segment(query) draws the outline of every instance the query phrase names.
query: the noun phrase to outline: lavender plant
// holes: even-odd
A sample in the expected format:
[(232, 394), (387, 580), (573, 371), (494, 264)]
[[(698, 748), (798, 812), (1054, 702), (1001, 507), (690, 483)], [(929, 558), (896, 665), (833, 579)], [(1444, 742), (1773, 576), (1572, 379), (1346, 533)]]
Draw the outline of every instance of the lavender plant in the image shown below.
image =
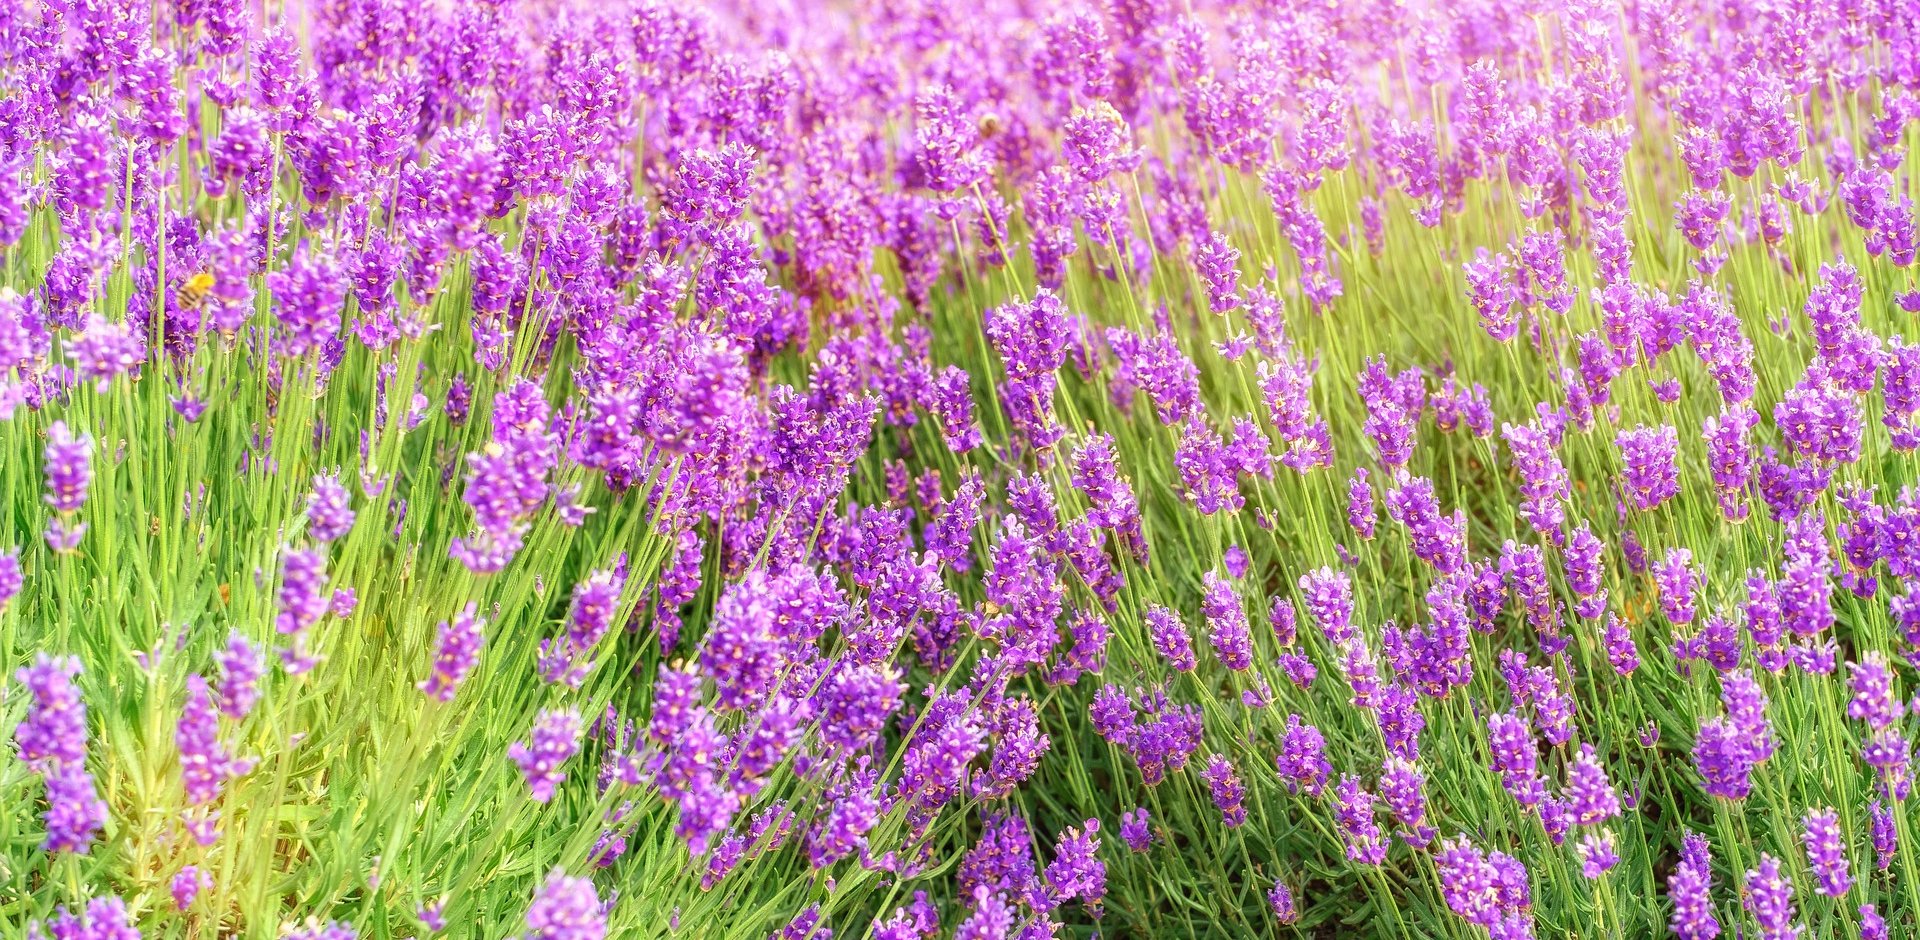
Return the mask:
[(25, 0), (0, 6), (0, 779), (0, 926), (40, 940), (729, 937), (1026, 940), (1055, 936), (1888, 937), (1920, 933), (1912, 756), (1920, 641), (1920, 357), (1913, 164), (1920, 105), (1920, 12), (1907, 2), (1432, 2), (794, 3), (663, 0)]

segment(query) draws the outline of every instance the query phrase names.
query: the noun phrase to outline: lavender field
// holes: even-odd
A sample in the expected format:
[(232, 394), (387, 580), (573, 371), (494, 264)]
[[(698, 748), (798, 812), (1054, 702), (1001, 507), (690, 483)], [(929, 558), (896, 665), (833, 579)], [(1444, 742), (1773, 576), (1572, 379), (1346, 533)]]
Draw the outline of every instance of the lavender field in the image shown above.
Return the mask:
[(0, 937), (63, 940), (1368, 938), (1920, 938), (1920, 821), (1912, 791), (1920, 638), (1920, 351), (1920, 214), (1920, 1), (1879, 0), (0, 0)]

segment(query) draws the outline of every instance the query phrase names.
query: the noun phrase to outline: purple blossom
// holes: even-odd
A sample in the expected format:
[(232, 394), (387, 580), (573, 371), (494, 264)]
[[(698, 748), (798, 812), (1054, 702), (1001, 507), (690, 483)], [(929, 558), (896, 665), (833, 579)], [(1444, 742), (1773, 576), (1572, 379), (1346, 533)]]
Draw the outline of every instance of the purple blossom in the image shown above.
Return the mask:
[(477, 606), (470, 601), (457, 616), (440, 624), (436, 644), (436, 651), (431, 673), (418, 687), (431, 698), (444, 702), (452, 699), (458, 687), (478, 663), (485, 623), (476, 616)]
[(1166, 608), (1157, 606), (1148, 610), (1145, 617), (1150, 639), (1154, 648), (1176, 671), (1191, 671), (1197, 664), (1189, 633), (1177, 614)]
[(1539, 533), (1550, 535), (1558, 531), (1565, 519), (1563, 501), (1570, 496), (1570, 486), (1566, 469), (1554, 451), (1555, 443), (1543, 425), (1537, 421), (1526, 425), (1505, 425), (1502, 434), (1512, 453), (1514, 469), (1520, 478), (1521, 514)]
[(1848, 685), (1851, 695), (1847, 708), (1848, 716), (1878, 730), (1887, 728), (1902, 718), (1905, 712), (1904, 704), (1895, 692), (1892, 672), (1888, 665), (1885, 654), (1878, 651), (1868, 651), (1860, 662), (1848, 663), (1849, 674)]
[(1203, 609), (1208, 622), (1211, 642), (1222, 664), (1230, 669), (1242, 671), (1250, 669), (1253, 663), (1252, 638), (1244, 606), (1229, 581), (1209, 571), (1204, 577), (1205, 589)]
[(1346, 841), (1346, 855), (1349, 860), (1369, 865), (1380, 865), (1385, 861), (1387, 845), (1374, 815), (1375, 796), (1366, 790), (1357, 776), (1345, 775), (1337, 786), (1334, 801), (1334, 818)]
[(1683, 547), (1674, 547), (1669, 550), (1655, 573), (1663, 613), (1672, 624), (1681, 625), (1691, 623), (1695, 615), (1695, 594), (1698, 584), (1698, 576), (1692, 564), (1692, 551)]
[(1668, 895), (1674, 910), (1668, 923), (1672, 931), (1683, 940), (1713, 940), (1722, 932), (1711, 895), (1712, 878), (1708, 843), (1703, 836), (1690, 832), (1685, 835), (1685, 849), (1681, 860), (1668, 876)]
[(41, 651), (32, 664), (18, 670), (14, 675), (32, 698), (32, 705), (14, 732), (21, 759), (42, 772), (63, 765), (81, 766), (85, 762), (87, 744), (87, 710), (74, 681), (83, 672), (79, 660), (72, 656), (53, 656)]
[(176, 910), (186, 912), (202, 890), (212, 886), (212, 879), (196, 865), (186, 865), (170, 881), (170, 894)]
[(1537, 806), (1546, 799), (1545, 784), (1537, 772), (1538, 750), (1530, 724), (1522, 717), (1509, 713), (1496, 713), (1488, 717), (1488, 736), (1493, 759), (1493, 769), (1500, 774), (1503, 786), (1512, 797), (1524, 806)]
[(1631, 505), (1642, 511), (1650, 511), (1680, 493), (1677, 463), (1678, 432), (1670, 424), (1656, 427), (1639, 427), (1621, 433), (1615, 438), (1625, 466), (1623, 481)]
[(190, 805), (196, 806), (216, 800), (225, 780), (246, 773), (251, 767), (251, 762), (232, 758), (218, 740), (218, 718), (205, 680), (197, 674), (186, 679), (187, 698), (174, 736), (180, 757), (182, 778)]
[(1148, 810), (1144, 807), (1137, 807), (1123, 813), (1120, 829), (1120, 835), (1131, 851), (1138, 853), (1148, 851), (1154, 839), (1150, 824)]
[(1269, 906), (1279, 923), (1288, 926), (1297, 922), (1299, 914), (1292, 890), (1283, 879), (1278, 879), (1267, 893)]
[(1783, 873), (1781, 863), (1771, 856), (1763, 853), (1756, 868), (1747, 872), (1743, 893), (1743, 906), (1758, 923), (1760, 937), (1764, 940), (1795, 940), (1804, 932), (1804, 927), (1794, 923), (1793, 888), (1791, 882)]
[(312, 491), (308, 494), (306, 511), (309, 533), (319, 542), (332, 542), (346, 535), (356, 516), (350, 506), (351, 496), (340, 482), (337, 474), (315, 475)]
[(1871, 843), (1875, 851), (1876, 867), (1882, 871), (1889, 870), (1896, 853), (1898, 840), (1898, 832), (1892, 809), (1877, 798), (1871, 802), (1869, 809)]
[(1618, 817), (1621, 812), (1620, 800), (1596, 754), (1592, 744), (1582, 744), (1568, 770), (1568, 780), (1565, 798), (1567, 809), (1575, 825), (1594, 826)]
[(1580, 859), (1582, 876), (1589, 879), (1597, 879), (1613, 868), (1620, 860), (1617, 848), (1617, 838), (1611, 830), (1585, 833), (1576, 848)]
[(214, 655), (217, 673), (212, 689), (213, 700), (223, 715), (236, 720), (245, 718), (252, 710), (259, 697), (258, 684), (265, 671), (265, 662), (261, 649), (237, 632), (230, 635), (226, 646)]
[(1840, 898), (1847, 894), (1851, 886), (1847, 846), (1840, 829), (1838, 812), (1830, 808), (1811, 810), (1803, 817), (1804, 830), (1802, 836), (1810, 865), (1818, 881), (1817, 891), (1829, 897)]
[(1351, 583), (1348, 575), (1327, 566), (1301, 576), (1298, 586), (1309, 614), (1313, 616), (1330, 643), (1341, 647), (1357, 635), (1352, 619), (1354, 602)]
[(1089, 907), (1097, 909), (1106, 891), (1106, 868), (1098, 856), (1100, 841), (1098, 837), (1099, 819), (1089, 818), (1081, 829), (1070, 828), (1061, 833), (1056, 845), (1055, 858), (1045, 869), (1045, 880), (1049, 887), (1049, 900), (1055, 905), (1076, 897)]
[(589, 878), (567, 876), (563, 870), (557, 868), (550, 872), (538, 890), (525, 916), (528, 932), (525, 940), (602, 940), (607, 934), (606, 910)]
[(1367, 469), (1357, 467), (1349, 483), (1348, 522), (1362, 540), (1368, 540), (1374, 537), (1376, 526), (1376, 515), (1373, 490), (1367, 479)]
[(56, 512), (67, 514), (78, 512), (86, 502), (92, 475), (91, 461), (93, 442), (91, 436), (83, 433), (76, 438), (64, 421), (55, 421), (48, 430), (48, 442), (45, 449), (46, 504)]
[(539, 713), (527, 741), (513, 743), (507, 754), (519, 768), (531, 789), (532, 797), (537, 803), (547, 803), (553, 798), (556, 787), (567, 777), (562, 767), (579, 751), (583, 727), (578, 713), (570, 710), (549, 710)]
[(1200, 773), (1207, 784), (1215, 806), (1222, 814), (1226, 826), (1230, 828), (1237, 827), (1246, 823), (1247, 815), (1242, 803), (1245, 790), (1230, 761), (1223, 756), (1217, 754), (1210, 757), (1207, 765)]
[(80, 763), (60, 763), (53, 766), (44, 773), (48, 808), (43, 816), (47, 831), (44, 847), (47, 851), (86, 854), (106, 821), (107, 805), (98, 796), (93, 777)]
[(1290, 714), (1280, 742), (1280, 749), (1275, 759), (1277, 770), (1291, 793), (1303, 790), (1312, 795), (1319, 795), (1332, 772), (1332, 767), (1326, 756), (1326, 743), (1320, 731), (1314, 726), (1303, 721), (1299, 714)]

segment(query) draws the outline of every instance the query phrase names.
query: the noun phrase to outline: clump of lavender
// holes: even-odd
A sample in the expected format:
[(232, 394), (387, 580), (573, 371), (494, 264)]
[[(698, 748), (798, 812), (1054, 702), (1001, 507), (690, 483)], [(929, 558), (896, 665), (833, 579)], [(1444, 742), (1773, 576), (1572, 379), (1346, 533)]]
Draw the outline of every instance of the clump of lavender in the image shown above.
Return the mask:
[(75, 550), (86, 529), (86, 523), (78, 520), (78, 514), (86, 503), (93, 476), (92, 459), (93, 439), (84, 432), (76, 437), (64, 421), (56, 421), (48, 431), (45, 449), (45, 502), (55, 515), (49, 522), (44, 536), (50, 548), (58, 552), (69, 552)]
[(1721, 697), (1727, 715), (1706, 720), (1700, 726), (1694, 750), (1694, 761), (1708, 794), (1731, 799), (1744, 799), (1751, 790), (1753, 770), (1771, 757), (1777, 744), (1772, 725), (1766, 714), (1768, 699), (1749, 671), (1737, 670), (1723, 677)]
[(1818, 880), (1817, 891), (1829, 897), (1845, 897), (1852, 884), (1846, 843), (1841, 832), (1838, 813), (1831, 808), (1808, 811), (1803, 820), (1804, 829), (1802, 839), (1806, 849), (1809, 865)]
[(1669, 921), (1670, 929), (1683, 940), (1712, 940), (1720, 934), (1721, 928), (1711, 895), (1712, 877), (1709, 845), (1705, 837), (1689, 831), (1685, 836), (1682, 857), (1668, 876), (1668, 892), (1673, 911)]
[(14, 676), (32, 699), (26, 716), (14, 730), (14, 738), (20, 757), (45, 783), (47, 808), (43, 817), (47, 829), (44, 847), (51, 852), (87, 853), (106, 820), (106, 804), (98, 797), (93, 777), (87, 768), (88, 746), (87, 710), (75, 681), (83, 671), (77, 657), (55, 657), (41, 653), (32, 664), (17, 671)]
[(1793, 888), (1790, 880), (1786, 877), (1779, 860), (1762, 853), (1757, 867), (1746, 873), (1742, 904), (1758, 924), (1760, 936), (1768, 940), (1792, 940), (1800, 935), (1805, 928), (1795, 923), (1796, 912), (1793, 903)]
[(591, 880), (570, 876), (555, 868), (546, 878), (537, 892), (525, 916), (529, 940), (601, 940), (608, 934), (605, 910)]
[(309, 534), (319, 542), (331, 542), (343, 537), (353, 525), (355, 514), (351, 507), (351, 497), (336, 474), (324, 474), (314, 477), (313, 488), (307, 498), (307, 517)]
[(568, 710), (547, 710), (538, 715), (526, 741), (513, 743), (507, 754), (519, 768), (536, 802), (545, 803), (552, 799), (558, 786), (567, 776), (562, 767), (579, 751), (584, 729), (578, 714)]
[(484, 622), (478, 618), (476, 605), (470, 602), (457, 616), (441, 624), (429, 676), (418, 685), (428, 697), (444, 702), (452, 700), (458, 688), (477, 665), (484, 632)]

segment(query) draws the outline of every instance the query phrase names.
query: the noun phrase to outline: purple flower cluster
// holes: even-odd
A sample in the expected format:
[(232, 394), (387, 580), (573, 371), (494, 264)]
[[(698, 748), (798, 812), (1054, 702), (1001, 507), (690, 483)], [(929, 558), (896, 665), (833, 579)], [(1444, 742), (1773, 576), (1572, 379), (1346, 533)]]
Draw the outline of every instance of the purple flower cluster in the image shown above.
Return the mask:
[(98, 796), (93, 777), (87, 769), (88, 733), (87, 710), (75, 681), (83, 669), (75, 657), (56, 657), (41, 653), (32, 664), (17, 671), (14, 675), (32, 699), (26, 716), (13, 732), (21, 759), (44, 780), (48, 807), (44, 816), (47, 831), (44, 846), (51, 852), (87, 853), (106, 820), (107, 806)]
[(1709, 795), (1742, 800), (1751, 792), (1753, 771), (1773, 755), (1776, 745), (1774, 730), (1766, 714), (1768, 698), (1748, 670), (1736, 670), (1723, 677), (1721, 695), (1726, 715), (1702, 721), (1693, 752), (1695, 766)]

